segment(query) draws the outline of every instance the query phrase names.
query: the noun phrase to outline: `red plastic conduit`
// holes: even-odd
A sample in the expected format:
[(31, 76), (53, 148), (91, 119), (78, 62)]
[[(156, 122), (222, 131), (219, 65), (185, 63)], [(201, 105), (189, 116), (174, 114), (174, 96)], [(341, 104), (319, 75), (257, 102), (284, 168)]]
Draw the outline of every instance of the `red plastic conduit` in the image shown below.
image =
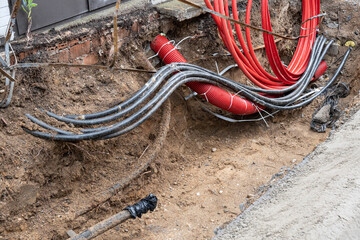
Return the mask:
[[(240, 115), (249, 115), (258, 112), (259, 107), (258, 107), (253, 103), (234, 94), (228, 92), (214, 85), (209, 84), (205, 83), (195, 82), (190, 82), (185, 84), (210, 103), (220, 108), (232, 113)], [(187, 62), (185, 59), (169, 41), (167, 38), (159, 34), (151, 43), (151, 47), (158, 55), (162, 59), (165, 64), (169, 64), (175, 62)]]
[[(293, 84), (298, 80), (305, 70), (308, 64), (312, 47), (315, 40), (319, 19), (315, 18), (303, 24), (300, 34), (305, 37), (299, 39), (298, 45), (289, 67), (285, 67), (282, 63), (277, 50), (273, 36), (266, 33), (263, 34), (264, 38), (265, 48), (269, 61), (269, 63), (275, 75), (274, 77), (263, 69), (256, 57), (251, 42), (250, 29), (245, 27), (247, 45), (243, 36), (241, 27), (235, 23), (236, 34), (243, 52), (241, 52), (235, 41), (232, 26), (229, 21), (214, 15), (211, 15), (218, 27), (220, 35), (225, 45), (244, 74), (253, 82), (260, 87), (266, 89), (280, 89)], [(303, 9), (302, 20), (304, 21), (320, 13), (320, 0), (302, 0)], [(226, 16), (230, 17), (228, 0), (213, 0), (213, 6), (210, 0), (204, 0), (208, 8)], [(268, 0), (261, 0), (262, 27), (267, 30), (272, 31), (269, 11)], [(245, 23), (250, 24), (250, 17), (252, 0), (248, 0), (245, 19)], [(237, 0), (231, 1), (232, 7), (233, 18), (239, 20), (237, 5)], [(323, 74), (327, 67), (325, 62), (322, 62), (315, 75), (315, 79)]]

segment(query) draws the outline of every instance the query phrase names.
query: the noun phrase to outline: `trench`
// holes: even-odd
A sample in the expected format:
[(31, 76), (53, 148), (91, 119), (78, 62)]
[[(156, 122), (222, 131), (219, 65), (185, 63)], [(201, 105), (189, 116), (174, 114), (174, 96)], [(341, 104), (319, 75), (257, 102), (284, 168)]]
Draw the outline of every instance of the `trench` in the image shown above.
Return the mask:
[[(20, 126), (31, 125), (23, 113), (30, 113), (36, 116), (42, 116), (39, 107), (63, 114), (87, 113), (114, 106), (141, 87), (151, 77), (151, 73), (101, 70), (81, 68), (54, 68), (26, 69), (18, 72), (18, 83), (12, 104), (9, 108), (0, 110), (0, 116), (6, 123), (0, 121), (0, 179), (1, 183), (0, 214), (0, 236), (5, 239), (67, 239), (66, 231), (70, 229), (79, 232), (120, 211), (125, 207), (153, 192), (159, 199), (158, 207), (155, 212), (146, 214), (142, 218), (128, 221), (101, 235), (98, 239), (210, 239), (218, 229), (238, 215), (297, 164), (331, 133), (331, 128), (324, 133), (317, 133), (310, 130), (310, 123), (313, 113), (324, 98), (319, 98), (309, 105), (301, 109), (281, 112), (266, 120), (266, 124), (262, 121), (238, 123), (230, 123), (216, 118), (201, 108), (203, 103), (195, 98), (185, 99), (191, 92), (185, 87), (178, 88), (171, 96), (171, 120), (167, 136), (155, 159), (136, 177), (105, 201), (100, 201), (104, 192), (115, 184), (127, 182), (130, 174), (144, 164), (155, 147), (163, 111), (158, 111), (140, 126), (127, 134), (110, 140), (67, 143), (41, 140), (27, 135)], [(174, 18), (160, 16), (152, 9), (147, 12), (131, 14), (119, 22), (121, 40), (116, 66), (148, 70), (151, 64), (157, 68), (162, 64), (158, 58), (146, 60), (155, 53), (150, 50), (150, 42), (158, 33), (165, 32), (168, 38), (179, 42), (189, 36), (195, 37), (181, 42), (179, 50), (188, 61), (214, 71), (223, 69), (233, 63), (217, 34), (215, 25), (208, 14), (178, 23)], [(345, 24), (341, 30), (329, 28), (325, 23), (321, 30), (329, 37), (335, 38), (342, 43), (338, 55), (326, 56), (331, 72), (335, 69), (338, 59), (346, 50), (344, 43), (350, 39), (360, 41), (353, 28), (358, 24), (358, 12), (352, 12), (353, 5), (345, 0), (321, 4), (325, 11), (342, 10), (337, 16), (337, 22)], [(91, 54), (96, 52), (99, 64), (107, 64), (112, 55), (112, 40), (108, 32), (111, 27), (103, 25), (110, 20), (106, 18), (67, 30), (68, 43), (75, 38), (82, 44), (87, 41), (85, 28), (91, 29)], [(348, 97), (340, 100), (342, 115), (335, 128), (345, 121), (359, 101), (359, 68), (356, 64), (359, 60), (359, 48), (355, 47), (342, 73), (340, 81), (349, 84), (351, 91)], [(274, 30), (287, 31), (299, 22), (299, 10), (285, 1), (273, 1), (274, 17)], [(39, 33), (39, 40), (33, 47), (39, 55), (24, 54), (23, 62), (45, 60), (59, 61), (60, 55), (51, 56)], [(278, 44), (281, 55), (285, 59), (294, 50), (295, 42), (285, 41)], [(238, 81), (247, 82), (239, 69), (232, 69), (225, 76)], [(254, 33), (254, 45), (262, 45), (261, 34)], [(150, 24), (140, 21), (147, 14), (152, 17), (157, 16)], [(266, 52), (261, 49), (256, 52), (259, 59), (265, 62)], [(84, 63), (84, 57), (67, 61)], [(63, 42), (55, 40), (51, 43), (54, 47)], [(260, 18), (259, 13), (254, 13), (254, 21)], [(66, 129), (72, 126), (56, 123)], [(347, 22), (350, 11), (353, 17)], [(291, 20), (281, 25), (289, 16)], [(290, 11), (284, 12), (284, 7), (288, 7)], [(16, 47), (22, 49), (21, 41)], [(335, 21), (333, 16), (326, 21)]]

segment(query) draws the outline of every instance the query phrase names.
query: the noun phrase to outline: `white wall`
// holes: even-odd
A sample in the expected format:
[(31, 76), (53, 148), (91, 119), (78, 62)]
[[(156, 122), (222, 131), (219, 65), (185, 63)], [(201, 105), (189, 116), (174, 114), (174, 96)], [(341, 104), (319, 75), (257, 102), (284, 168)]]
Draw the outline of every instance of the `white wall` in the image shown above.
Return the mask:
[(0, 37), (3, 37), (6, 33), (7, 26), (10, 18), (10, 12), (7, 0), (0, 0)]

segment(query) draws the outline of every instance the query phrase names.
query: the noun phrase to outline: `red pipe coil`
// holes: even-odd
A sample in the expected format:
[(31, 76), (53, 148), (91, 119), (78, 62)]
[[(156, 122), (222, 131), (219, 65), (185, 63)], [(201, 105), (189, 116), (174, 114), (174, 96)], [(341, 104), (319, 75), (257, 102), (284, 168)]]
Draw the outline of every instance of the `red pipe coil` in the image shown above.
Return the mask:
[[(232, 113), (240, 115), (249, 115), (258, 112), (259, 107), (257, 107), (254, 103), (234, 94), (228, 92), (214, 85), (205, 83), (195, 82), (190, 82), (186, 84), (186, 85), (210, 103), (220, 108)], [(185, 59), (169, 41), (167, 38), (159, 34), (151, 43), (151, 47), (158, 55), (162, 59), (165, 64), (169, 64), (175, 62), (187, 62)]]
[[(263, 33), (265, 48), (269, 61), (269, 63), (275, 75), (274, 77), (263, 69), (256, 57), (251, 42), (250, 29), (245, 27), (247, 45), (239, 25), (235, 23), (235, 31), (243, 52), (239, 48), (236, 44), (230, 22), (213, 14), (212, 16), (217, 26), (222, 39), (225, 45), (244, 74), (253, 82), (260, 87), (266, 89), (280, 89), (293, 84), (298, 80), (307, 67), (312, 47), (315, 40), (319, 19), (315, 18), (304, 23), (301, 30), (300, 35), (305, 37), (299, 39), (298, 46), (288, 68), (284, 66), (281, 61), (275, 44), (274, 37), (267, 33)], [(303, 22), (308, 19), (320, 13), (320, 0), (302, 0), (303, 11), (302, 18)], [(230, 17), (228, 0), (213, 0), (213, 6), (209, 0), (204, 0), (208, 8), (226, 16)], [(261, 5), (262, 27), (268, 31), (272, 31), (268, 2), (268, 0), (261, 0)], [(236, 0), (231, 1), (233, 17), (235, 20), (239, 20)], [(250, 25), (250, 17), (252, 0), (249, 0), (246, 11), (245, 22)], [(322, 75), (326, 69), (326, 63), (322, 62), (315, 75), (315, 79)]]

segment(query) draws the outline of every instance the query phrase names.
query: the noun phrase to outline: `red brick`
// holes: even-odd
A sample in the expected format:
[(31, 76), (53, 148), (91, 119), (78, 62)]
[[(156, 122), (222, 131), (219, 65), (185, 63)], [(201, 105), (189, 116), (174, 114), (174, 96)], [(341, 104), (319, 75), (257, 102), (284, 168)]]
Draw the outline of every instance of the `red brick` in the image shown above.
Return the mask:
[(33, 53), (30, 51), (24, 51), (26, 52), (21, 52), (19, 55), (18, 61), (20, 61), (27, 57), (28, 56), (32, 55)]
[(15, 59), (14, 55), (11, 55), (10, 58), (10, 64), (13, 65), (15, 64)]
[(73, 59), (77, 58), (77, 57), (81, 56), (90, 52), (90, 41), (86, 41), (86, 42), (75, 45), (70, 48), (70, 58)]
[(55, 53), (56, 49), (56, 47), (54, 46), (50, 47), (49, 46), (46, 50), (49, 54), (54, 53)]
[(24, 59), (25, 57), (25, 52), (21, 52), (20, 54), (19, 52), (19, 59), (18, 60), (20, 61)]
[(70, 47), (75, 45), (79, 43), (79, 40), (77, 39), (72, 39), (74, 40), (70, 40), (68, 43), (69, 48)]
[(60, 50), (67, 48), (69, 43), (67, 42), (62, 42), (57, 44), (57, 49)]
[(58, 62), (64, 63), (68, 63), (70, 58), (70, 51), (67, 49), (65, 49), (61, 51), (57, 54)]
[(83, 60), (83, 64), (86, 65), (93, 65), (97, 63), (98, 63), (99, 60), (97, 54), (95, 53), (91, 53), (93, 54), (90, 54), (84, 57)]
[[(80, 68), (76, 67), (72, 67), (71, 70), (73, 73), (78, 73), (80, 70)], [(82, 59), (77, 59), (73, 61), (73, 64), (83, 64), (83, 63)]]
[(134, 32), (138, 32), (139, 30), (139, 24), (137, 20), (135, 20), (131, 28), (132, 31)]
[(92, 49), (93, 51), (98, 49), (100, 45), (100, 41), (99, 38), (94, 38), (92, 41)]
[(31, 55), (33, 55), (32, 51), (28, 51), (24, 52), (25, 56), (24, 55), (25, 58)]

